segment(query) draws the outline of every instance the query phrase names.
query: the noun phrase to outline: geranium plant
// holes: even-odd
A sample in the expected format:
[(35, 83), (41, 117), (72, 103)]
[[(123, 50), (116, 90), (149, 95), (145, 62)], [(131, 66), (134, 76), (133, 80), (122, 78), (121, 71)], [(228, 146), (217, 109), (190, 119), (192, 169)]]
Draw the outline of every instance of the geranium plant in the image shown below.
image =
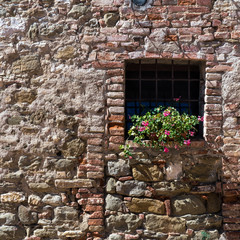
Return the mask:
[[(187, 113), (180, 114), (176, 108), (172, 107), (166, 107), (160, 106), (142, 116), (134, 115), (131, 118), (133, 125), (128, 132), (129, 137), (133, 138), (133, 142), (137, 143), (143, 146), (157, 149), (166, 153), (169, 151), (169, 147), (173, 147), (178, 150), (181, 146), (185, 145), (189, 146), (191, 143), (190, 137), (194, 136), (197, 130), (195, 126), (201, 121), (203, 121), (203, 117), (191, 115), (185, 114)], [(132, 153), (128, 144), (120, 146), (120, 149), (124, 150), (125, 156), (129, 156), (131, 159)]]

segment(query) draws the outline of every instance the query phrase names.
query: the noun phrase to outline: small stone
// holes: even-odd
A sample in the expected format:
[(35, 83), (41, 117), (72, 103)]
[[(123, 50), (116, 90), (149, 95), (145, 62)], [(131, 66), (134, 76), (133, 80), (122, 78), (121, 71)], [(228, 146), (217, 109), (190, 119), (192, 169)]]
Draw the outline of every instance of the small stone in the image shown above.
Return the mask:
[(16, 215), (12, 213), (0, 213), (0, 225), (16, 225), (18, 221), (17, 220)]
[(21, 116), (11, 116), (13, 117), (9, 117), (7, 121), (9, 125), (19, 125), (20, 123), (23, 119)]
[(15, 97), (17, 102), (22, 103), (29, 103), (29, 104), (33, 102), (36, 98), (36, 94), (37, 95), (35, 91), (29, 90), (23, 90), (21, 91), (16, 93)]
[(150, 199), (146, 198), (142, 199), (138, 198), (133, 198), (131, 202), (126, 202), (126, 205), (131, 212), (138, 213), (147, 212), (159, 214), (163, 214), (165, 213), (164, 202), (163, 202), (159, 200)]
[(159, 181), (163, 180), (163, 174), (161, 170), (158, 165), (150, 165), (138, 164), (132, 168), (133, 176), (135, 180), (144, 181)]
[(119, 194), (130, 196), (134, 196), (138, 197), (140, 196), (144, 196), (147, 185), (146, 183), (137, 181), (135, 180), (130, 180), (128, 181), (122, 182), (118, 181), (116, 184), (116, 192)]
[(58, 171), (68, 171), (72, 169), (76, 164), (76, 161), (68, 159), (59, 159), (55, 164), (55, 169)]
[(217, 230), (207, 231), (203, 230), (201, 231), (195, 232), (195, 234), (193, 238), (193, 240), (204, 239), (210, 240), (214, 240), (219, 239), (219, 232)]
[(109, 236), (109, 240), (124, 240), (124, 239), (123, 235), (118, 234), (114, 233), (110, 235)]
[(28, 199), (28, 203), (31, 205), (39, 206), (41, 203), (41, 198), (39, 196), (35, 195), (29, 195)]
[(78, 5), (74, 5), (73, 7), (68, 14), (68, 17), (72, 17), (72, 18), (76, 19), (84, 15), (85, 15), (86, 11), (87, 13), (87, 8), (86, 6)]
[(78, 217), (79, 213), (78, 210), (75, 209), (71, 207), (65, 206), (61, 207), (58, 207), (54, 209), (54, 218), (52, 222), (54, 223), (54, 224), (65, 220), (78, 221)]
[(72, 238), (82, 238), (84, 237), (86, 233), (83, 232), (79, 230), (74, 230), (76, 231), (66, 231), (61, 234), (61, 237)]
[(110, 178), (107, 180), (106, 191), (108, 193), (115, 193), (116, 191), (116, 180), (114, 178)]
[(19, 203), (24, 202), (26, 198), (23, 193), (19, 192), (8, 192), (10, 193), (2, 194), (0, 197), (1, 202), (4, 203)]
[(107, 27), (114, 27), (119, 19), (119, 14), (115, 13), (106, 13), (104, 16), (104, 20)]
[(106, 203), (106, 207), (105, 205), (106, 210), (115, 211), (119, 211), (120, 208), (122, 204), (122, 201), (121, 196), (108, 194), (106, 197), (105, 201)]
[(74, 140), (67, 142), (65, 142), (62, 148), (61, 148), (63, 156), (66, 158), (67, 157), (78, 157), (83, 153), (85, 149), (85, 145), (83, 141), (80, 139), (74, 139)]
[(37, 223), (38, 219), (37, 217), (37, 213), (35, 212), (30, 211), (28, 208), (22, 205), (20, 207), (19, 205), (18, 212), (18, 216), (21, 222), (24, 224), (30, 225), (31, 224)]
[(172, 205), (172, 211), (173, 215), (178, 216), (188, 214), (202, 214), (206, 212), (206, 209), (203, 203), (198, 197), (191, 195), (185, 195), (177, 197), (171, 201)]
[(70, 46), (67, 46), (63, 48), (64, 49), (59, 50), (55, 56), (55, 58), (65, 60), (69, 59), (74, 57), (75, 51), (74, 47)]
[(125, 176), (130, 174), (130, 167), (127, 161), (121, 159), (116, 162), (112, 161), (109, 161), (107, 164), (107, 171), (108, 175), (115, 176), (115, 177), (118, 176), (118, 177), (121, 176)]
[(42, 200), (43, 203), (53, 206), (57, 206), (62, 205), (62, 200), (61, 196), (57, 195), (55, 195), (47, 194), (47, 196), (46, 194)]
[(27, 56), (22, 56), (21, 59), (14, 62), (13, 61), (12, 67), (13, 73), (19, 74), (22, 73), (26, 73), (24, 72), (31, 74), (40, 74), (42, 71), (40, 62), (39, 57), (40, 56), (34, 55), (25, 55)]

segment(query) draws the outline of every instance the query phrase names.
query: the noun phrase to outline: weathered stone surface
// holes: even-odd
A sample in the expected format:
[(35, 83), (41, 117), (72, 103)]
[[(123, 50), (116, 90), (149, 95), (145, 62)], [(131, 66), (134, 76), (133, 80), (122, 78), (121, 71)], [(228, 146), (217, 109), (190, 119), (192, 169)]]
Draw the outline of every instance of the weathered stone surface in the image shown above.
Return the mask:
[(144, 181), (152, 181), (154, 182), (163, 180), (163, 174), (161, 170), (158, 165), (153, 165), (149, 166), (149, 165), (138, 164), (132, 168), (133, 176), (135, 180)]
[(146, 221), (145, 225), (146, 229), (151, 231), (167, 233), (170, 232), (181, 233), (185, 233), (186, 229), (186, 223), (184, 219), (182, 218), (173, 217), (154, 215), (156, 214), (149, 214), (147, 215), (146, 216)]
[(4, 203), (20, 203), (25, 201), (26, 199), (25, 195), (23, 194), (25, 193), (19, 192), (8, 192), (10, 193), (2, 194), (0, 197), (1, 202)]
[(76, 163), (75, 159), (58, 159), (60, 160), (56, 161), (55, 165), (55, 169), (59, 171), (67, 171), (71, 170), (75, 165), (76, 167)]
[(51, 238), (55, 239), (53, 238), (57, 237), (57, 230), (52, 229), (48, 229), (44, 228), (46, 229), (37, 229), (33, 232), (34, 234), (34, 236), (42, 238)]
[(119, 19), (119, 15), (115, 13), (107, 13), (104, 15), (104, 20), (106, 25), (108, 26), (106, 27), (114, 27)]
[(108, 193), (115, 193), (116, 191), (116, 180), (114, 178), (110, 178), (107, 180), (106, 191)]
[(210, 213), (216, 213), (220, 211), (221, 209), (221, 200), (220, 196), (214, 193), (210, 193), (212, 194), (208, 194), (207, 199), (207, 212)]
[(54, 195), (48, 194), (44, 196), (42, 200), (43, 203), (53, 206), (58, 206), (62, 204), (62, 200), (61, 196), (57, 195)]
[(107, 164), (107, 171), (108, 175), (114, 176), (116, 177), (130, 175), (130, 167), (127, 161), (121, 159), (116, 162), (112, 161), (109, 161)]
[(205, 231), (204, 230), (200, 231), (196, 232), (196, 233), (192, 239), (195, 240), (200, 240), (205, 239), (214, 240), (219, 239), (219, 232), (217, 230), (209, 231)]
[(133, 152), (133, 155), (131, 159), (129, 159), (129, 161), (130, 165), (139, 164), (152, 164), (152, 161), (149, 156), (146, 152), (139, 152), (135, 151), (137, 152)]
[(28, 199), (28, 203), (31, 205), (36, 205), (37, 206), (41, 204), (41, 198), (39, 196), (32, 194), (33, 195), (29, 195)]
[(143, 196), (145, 192), (147, 184), (143, 182), (133, 181), (129, 180), (129, 181), (122, 182), (118, 181), (116, 184), (116, 192), (119, 194), (130, 196)]
[(67, 46), (63, 48), (64, 49), (59, 50), (55, 56), (55, 58), (60, 59), (66, 60), (74, 57), (75, 51), (74, 47), (70, 46)]
[(30, 189), (35, 191), (38, 192), (48, 192), (52, 190), (52, 188), (49, 184), (45, 183), (29, 183), (28, 185)]
[(17, 219), (16, 214), (10, 213), (0, 213), (0, 225), (16, 225), (17, 223)]
[(142, 224), (142, 220), (140, 219), (139, 219), (138, 215), (132, 214), (122, 214), (117, 216), (111, 215), (110, 217), (106, 218), (106, 230), (111, 232), (114, 231), (128, 231), (133, 232)]
[(78, 157), (83, 153), (85, 149), (85, 145), (83, 141), (80, 139), (74, 139), (74, 140), (64, 143), (64, 144), (61, 150), (62, 150), (63, 156), (66, 157)]
[(68, 17), (72, 17), (72, 18), (76, 19), (84, 15), (87, 11), (87, 6), (78, 5), (74, 5), (73, 7), (68, 14)]
[(110, 235), (109, 236), (109, 240), (124, 240), (124, 237), (123, 236), (119, 234), (114, 233)]
[(220, 157), (215, 156), (201, 155), (203, 156), (196, 157), (195, 160), (194, 164), (183, 165), (183, 171), (185, 174), (185, 176), (193, 180), (201, 182), (206, 182), (210, 183), (211, 182), (215, 182), (217, 179), (217, 177), (221, 162), (219, 158)]
[(153, 183), (153, 187), (155, 190), (156, 194), (162, 196), (166, 196), (170, 197), (175, 196), (182, 193), (189, 193), (191, 188), (189, 184), (180, 182), (181, 181), (175, 181), (173, 182), (163, 182)]
[(79, 217), (78, 217), (79, 215), (77, 210), (71, 207), (65, 206), (61, 207), (58, 207), (54, 209), (54, 216), (53, 223), (55, 223), (67, 220), (78, 221)]
[(24, 91), (17, 92), (15, 96), (17, 102), (22, 103), (32, 103), (36, 98), (36, 93), (35, 91), (23, 90)]
[(13, 72), (17, 74), (24, 73), (35, 74), (39, 74), (42, 72), (41, 65), (39, 60), (39, 56), (35, 55), (29, 55), (21, 57), (21, 59), (14, 62), (13, 63), (12, 68)]
[(76, 231), (66, 231), (64, 232), (59, 236), (63, 237), (72, 238), (76, 237), (74, 238), (81, 238), (85, 236), (87, 234), (79, 230), (74, 230)]
[(186, 224), (189, 229), (197, 230), (206, 229), (220, 229), (222, 225), (222, 216), (210, 214), (206, 214), (202, 215), (186, 215), (182, 217), (186, 220)]
[(44, 38), (52, 38), (61, 33), (62, 33), (63, 29), (63, 25), (61, 24), (59, 24), (43, 23), (39, 25), (39, 35)]
[(131, 212), (138, 213), (146, 212), (158, 214), (163, 214), (165, 213), (165, 209), (163, 201), (151, 199), (146, 198), (142, 199), (138, 198), (132, 198), (131, 202), (126, 202), (126, 205)]
[(117, 211), (119, 210), (123, 202), (122, 201), (121, 196), (108, 194), (106, 197), (105, 201), (106, 203), (106, 207), (105, 205), (106, 210)]
[(22, 170), (26, 170), (24, 171), (31, 170), (37, 170), (39, 167), (41, 163), (41, 157), (34, 157), (34, 156), (29, 158), (28, 156), (21, 156), (19, 159), (18, 163), (18, 167)]
[(19, 205), (18, 211), (18, 215), (19, 219), (21, 222), (21, 223), (29, 225), (32, 224), (37, 223), (38, 219), (37, 217), (37, 213), (35, 212), (33, 212), (26, 207), (22, 205), (20, 207)]
[(173, 215), (178, 216), (188, 214), (202, 214), (206, 212), (206, 209), (203, 203), (198, 197), (191, 195), (184, 195), (177, 197), (171, 201), (172, 205), (172, 207)]
[(20, 116), (11, 116), (13, 117), (9, 117), (7, 121), (9, 125), (16, 125), (20, 124), (20, 122), (24, 119)]
[(66, 180), (58, 179), (60, 180), (55, 180), (55, 186), (58, 188), (74, 188), (85, 187), (89, 188), (94, 187), (94, 182), (93, 180), (85, 179), (78, 179), (70, 180)]
[(24, 229), (25, 228), (13, 226), (0, 226), (0, 239), (8, 240), (12, 240), (14, 239), (19, 240), (24, 239), (26, 233)]

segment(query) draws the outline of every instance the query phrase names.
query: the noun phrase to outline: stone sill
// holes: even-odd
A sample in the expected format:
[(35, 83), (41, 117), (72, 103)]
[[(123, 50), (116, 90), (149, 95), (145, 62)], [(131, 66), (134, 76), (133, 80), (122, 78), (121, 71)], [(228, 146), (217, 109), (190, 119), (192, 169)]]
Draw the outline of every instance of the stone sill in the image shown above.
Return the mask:
[[(196, 139), (198, 140), (193, 140), (191, 141), (191, 145), (189, 146), (183, 146), (180, 148), (204, 148), (206, 145), (206, 141), (203, 139)], [(141, 148), (144, 147), (140, 145), (136, 143), (135, 143), (131, 140), (126, 140), (125, 143), (129, 145), (132, 148)], [(145, 140), (143, 141), (147, 142), (150, 140)]]

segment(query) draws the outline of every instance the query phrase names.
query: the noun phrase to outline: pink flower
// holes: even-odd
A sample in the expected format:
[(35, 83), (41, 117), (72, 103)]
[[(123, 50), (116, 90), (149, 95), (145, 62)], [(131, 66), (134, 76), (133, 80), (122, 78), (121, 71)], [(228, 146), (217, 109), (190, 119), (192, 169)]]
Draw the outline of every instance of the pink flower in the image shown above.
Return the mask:
[(170, 135), (170, 131), (165, 130), (165, 135), (169, 135), (168, 136)]
[(142, 125), (146, 127), (147, 125), (148, 127), (149, 123), (148, 121), (144, 122), (146, 121), (142, 121)]
[(179, 98), (174, 98), (174, 101), (178, 102), (181, 98), (181, 96), (177, 97)]
[(164, 151), (165, 153), (169, 152), (169, 149), (165, 147), (164, 146)]
[(132, 159), (132, 156), (129, 156), (129, 159)]
[(175, 145), (175, 149), (178, 150), (179, 150), (178, 145)]
[(204, 116), (200, 117), (202, 116), (198, 116), (198, 121), (202, 121), (203, 123), (204, 119)]
[(195, 132), (191, 131), (189, 131), (190, 136), (194, 136)]
[(188, 140), (184, 140), (184, 144), (188, 146), (192, 143), (191, 142), (189, 138)]
[(144, 131), (146, 128), (145, 127), (141, 127), (137, 130), (140, 132)]
[(169, 115), (170, 115), (170, 111), (169, 110), (165, 110), (163, 113), (163, 114), (165, 117)]

